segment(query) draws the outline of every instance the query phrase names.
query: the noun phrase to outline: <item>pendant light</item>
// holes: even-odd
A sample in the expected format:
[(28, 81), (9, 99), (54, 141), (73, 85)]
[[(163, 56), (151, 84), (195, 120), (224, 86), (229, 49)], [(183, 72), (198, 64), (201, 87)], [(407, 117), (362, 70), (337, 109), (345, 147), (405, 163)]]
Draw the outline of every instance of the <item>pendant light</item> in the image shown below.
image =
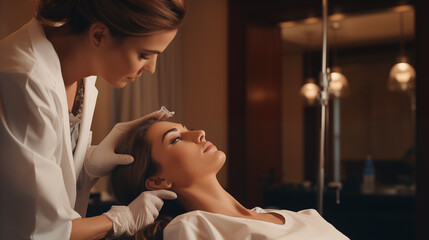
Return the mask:
[(409, 91), (414, 89), (416, 72), (413, 66), (409, 64), (409, 60), (405, 54), (404, 43), (404, 11), (400, 11), (400, 55), (397, 59), (397, 63), (394, 65), (390, 71), (388, 85), (389, 90), (394, 91)]
[(301, 94), (306, 100), (309, 105), (313, 105), (316, 101), (318, 98), (320, 90), (320, 88), (316, 83), (314, 78), (308, 78), (307, 77), (306, 82), (301, 88)]
[(307, 50), (307, 76), (304, 82), (306, 83), (301, 87), (301, 88), (300, 92), (306, 101), (307, 105), (314, 105), (318, 99), (320, 90), (320, 88), (316, 83), (315, 79), (310, 75), (312, 74), (311, 67), (311, 51), (309, 50), (311, 47), (311, 37), (312, 33), (311, 32), (307, 32), (308, 43)]
[(333, 22), (331, 26), (333, 30), (333, 37), (332, 44), (334, 48), (332, 61), (333, 59), (333, 67), (331, 68), (330, 75), (329, 87), (328, 90), (330, 94), (337, 98), (345, 96), (348, 91), (348, 82), (346, 77), (342, 72), (341, 68), (339, 67), (337, 63), (338, 53), (338, 46), (334, 45), (338, 43), (336, 43), (336, 36), (338, 29), (339, 31), (340, 26), (339, 22)]

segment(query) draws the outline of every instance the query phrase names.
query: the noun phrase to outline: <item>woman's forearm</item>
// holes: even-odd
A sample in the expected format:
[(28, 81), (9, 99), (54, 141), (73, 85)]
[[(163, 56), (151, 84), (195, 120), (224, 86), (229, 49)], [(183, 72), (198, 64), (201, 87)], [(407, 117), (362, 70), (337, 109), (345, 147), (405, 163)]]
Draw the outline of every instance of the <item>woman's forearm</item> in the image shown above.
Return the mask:
[(111, 220), (107, 217), (102, 215), (94, 217), (86, 218), (79, 218), (72, 221), (72, 230), (70, 238), (72, 240), (78, 240), (101, 239), (107, 236), (109, 232), (113, 230), (113, 224)]

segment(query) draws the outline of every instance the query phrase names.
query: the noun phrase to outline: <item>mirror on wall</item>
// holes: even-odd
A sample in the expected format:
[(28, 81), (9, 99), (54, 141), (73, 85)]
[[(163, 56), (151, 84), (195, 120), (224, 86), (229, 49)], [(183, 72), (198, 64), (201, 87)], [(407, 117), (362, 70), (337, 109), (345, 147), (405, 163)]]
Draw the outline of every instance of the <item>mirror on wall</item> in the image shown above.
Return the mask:
[[(364, 168), (372, 167), (375, 177), (375, 183), (370, 192), (384, 194), (414, 194), (415, 138), (415, 103), (414, 84), (415, 72), (406, 68), (414, 65), (414, 8), (408, 4), (392, 8), (349, 14), (338, 13), (330, 15), (328, 26), (328, 40), (329, 48), (328, 61), (331, 73), (330, 98), (328, 121), (328, 142), (326, 171), (329, 181), (343, 181), (345, 189), (360, 192), (362, 188)], [(321, 67), (322, 23), (320, 18), (308, 18), (280, 23), (283, 46), (283, 148), (283, 182), (298, 183), (305, 181), (315, 182), (318, 159), (318, 136), (320, 127), (319, 104), (317, 99), (306, 99), (303, 95), (303, 85), (313, 82), (317, 85)]]

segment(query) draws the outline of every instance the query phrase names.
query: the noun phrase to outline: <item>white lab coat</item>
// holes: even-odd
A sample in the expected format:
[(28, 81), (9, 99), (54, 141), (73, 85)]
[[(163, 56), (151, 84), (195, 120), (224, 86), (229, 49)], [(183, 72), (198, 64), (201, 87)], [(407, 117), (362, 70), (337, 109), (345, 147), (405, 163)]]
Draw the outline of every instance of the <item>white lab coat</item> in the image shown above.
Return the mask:
[(71, 147), (70, 130), (66, 94), (59, 59), (52, 45), (45, 36), (42, 28), (37, 20), (33, 19), (14, 34), (0, 41), (0, 232), (0, 239), (69, 239), (71, 231), (71, 220), (85, 215), (90, 189), (97, 179), (88, 176), (82, 166), (91, 137), (90, 129), (98, 90), (95, 87), (96, 76), (85, 78), (85, 94), (79, 138), (73, 157)]
[(214, 239), (233, 240), (320, 240), (350, 240), (319, 215), (314, 209), (309, 209), (298, 212), (283, 210), (267, 210), (257, 207), (251, 210), (260, 213), (274, 212), (280, 215), (284, 218), (284, 224), (276, 224), (264, 221), (234, 217), (203, 211), (192, 211), (174, 218), (166, 227), (163, 234), (165, 240), (210, 240)]

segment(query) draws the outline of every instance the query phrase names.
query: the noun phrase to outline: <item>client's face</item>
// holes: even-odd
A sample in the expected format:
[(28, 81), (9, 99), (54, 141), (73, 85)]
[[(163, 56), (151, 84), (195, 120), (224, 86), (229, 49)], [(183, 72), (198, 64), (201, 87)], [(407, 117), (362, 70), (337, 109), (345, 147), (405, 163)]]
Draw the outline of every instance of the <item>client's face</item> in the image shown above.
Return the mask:
[(190, 131), (180, 124), (164, 121), (153, 124), (148, 130), (147, 135), (148, 139), (152, 144), (152, 158), (160, 165), (161, 170), (157, 175), (161, 178), (165, 178), (172, 182), (173, 188), (178, 187), (186, 187), (205, 177), (216, 175), (224, 163), (226, 158), (224, 153), (218, 150), (213, 144), (206, 140), (204, 131), (200, 130), (194, 131)]

